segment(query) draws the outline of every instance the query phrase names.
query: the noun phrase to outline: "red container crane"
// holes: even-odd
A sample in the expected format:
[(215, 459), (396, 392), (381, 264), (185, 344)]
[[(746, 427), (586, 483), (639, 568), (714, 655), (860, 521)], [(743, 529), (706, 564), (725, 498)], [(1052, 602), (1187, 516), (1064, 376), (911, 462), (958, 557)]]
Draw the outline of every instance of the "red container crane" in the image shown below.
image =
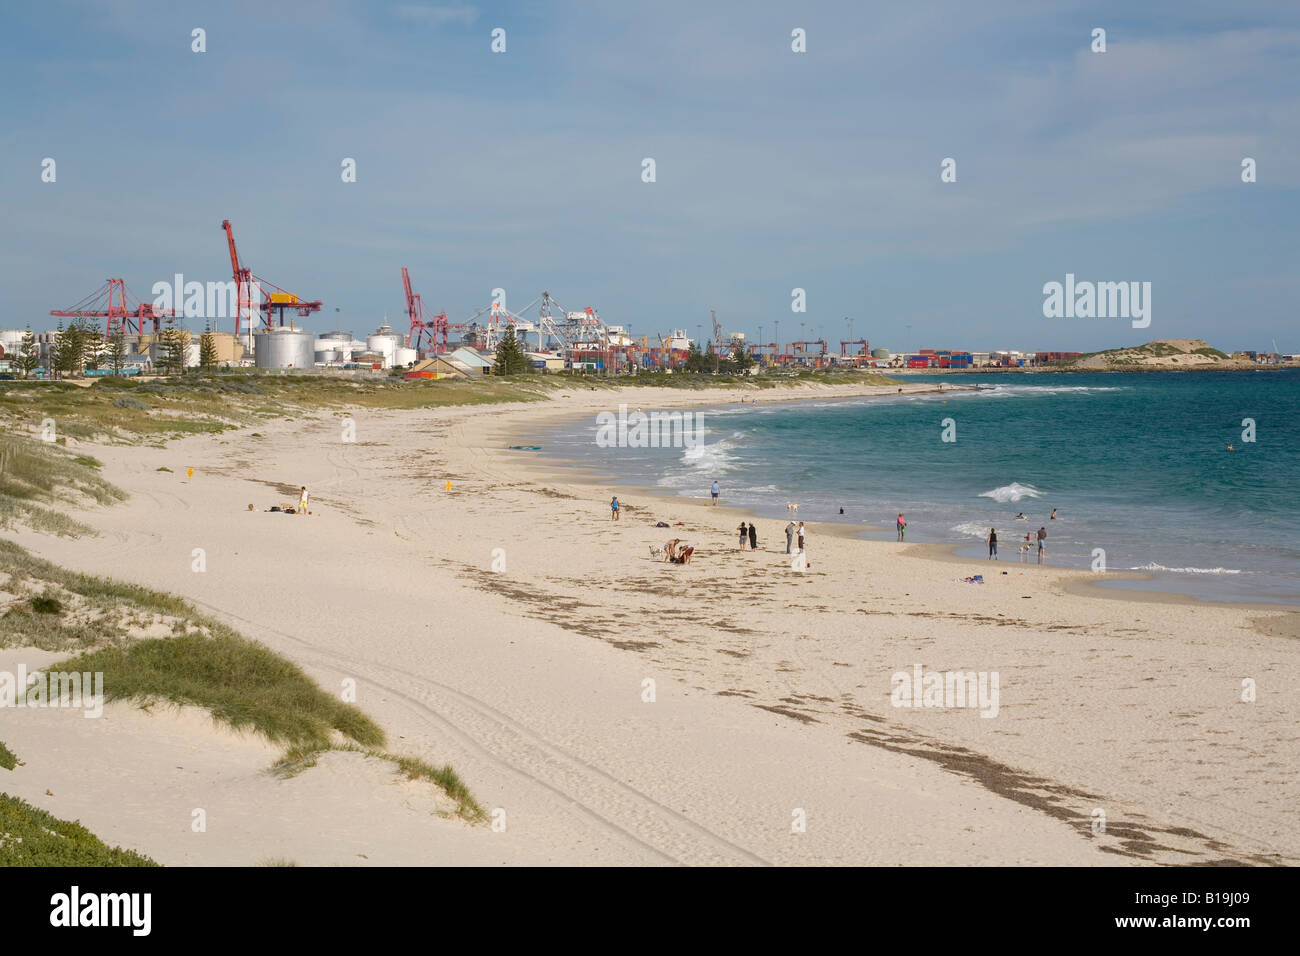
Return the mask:
[(284, 326), (284, 314), (286, 309), (295, 309), (299, 316), (305, 317), (321, 309), (322, 301), (306, 301), (255, 275), (240, 262), (230, 221), (224, 219), (221, 225), (227, 237), (233, 277), (237, 287), (238, 307), (235, 322), (235, 334), (237, 338), (240, 331), (240, 322), (246, 310), (251, 325), (253, 321), (252, 289), (255, 281), (259, 292), (266, 286), (276, 291), (264, 293), (265, 297), (258, 302), (257, 307), (263, 320), (263, 330), (268, 331), (273, 328), (272, 311), (278, 312), (278, 326)]
[(93, 317), (106, 319), (105, 332), (106, 341), (116, 334), (143, 334), (145, 321), (151, 322), (154, 334), (160, 331), (160, 318), (175, 315), (175, 309), (156, 310), (152, 304), (140, 302), (132, 297), (128, 299), (129, 292), (122, 278), (106, 279), (104, 285), (68, 309), (50, 311), (50, 316), (63, 317)]
[(447, 352), (448, 317), (444, 311), (425, 321), (422, 311), (422, 301), (420, 295), (413, 292), (407, 267), (401, 268), (407, 312), (410, 323), (408, 347), (419, 351), (422, 342), (427, 342), (429, 349), (439, 354)]

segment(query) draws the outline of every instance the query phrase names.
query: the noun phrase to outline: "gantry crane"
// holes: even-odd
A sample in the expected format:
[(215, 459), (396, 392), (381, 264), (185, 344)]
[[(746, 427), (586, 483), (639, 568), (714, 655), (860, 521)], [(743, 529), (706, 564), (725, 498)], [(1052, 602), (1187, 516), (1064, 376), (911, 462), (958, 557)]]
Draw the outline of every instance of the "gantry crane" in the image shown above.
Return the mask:
[(230, 221), (224, 219), (221, 225), (226, 234), (234, 279), (237, 288), (238, 306), (235, 321), (235, 336), (239, 336), (241, 319), (247, 311), (250, 328), (255, 323), (252, 300), (254, 283), (260, 293), (265, 286), (276, 291), (264, 293), (265, 297), (256, 304), (263, 322), (263, 330), (273, 329), (272, 311), (278, 311), (278, 325), (283, 327), (285, 309), (295, 309), (302, 318), (321, 310), (321, 301), (306, 301), (255, 275), (240, 262)]
[(128, 291), (122, 278), (109, 278), (99, 289), (68, 309), (50, 311), (50, 316), (63, 317), (93, 317), (106, 319), (105, 334), (106, 341), (117, 334), (143, 334), (146, 320), (152, 322), (153, 332), (158, 334), (160, 318), (175, 315), (175, 309), (158, 310), (150, 303), (137, 302), (134, 308), (129, 304)]
[(407, 267), (401, 267), (407, 312), (410, 323), (408, 347), (420, 351), (421, 341), (427, 341), (429, 348), (438, 354), (447, 352), (448, 317), (444, 311), (425, 321), (422, 311), (422, 301), (420, 295), (413, 292)]

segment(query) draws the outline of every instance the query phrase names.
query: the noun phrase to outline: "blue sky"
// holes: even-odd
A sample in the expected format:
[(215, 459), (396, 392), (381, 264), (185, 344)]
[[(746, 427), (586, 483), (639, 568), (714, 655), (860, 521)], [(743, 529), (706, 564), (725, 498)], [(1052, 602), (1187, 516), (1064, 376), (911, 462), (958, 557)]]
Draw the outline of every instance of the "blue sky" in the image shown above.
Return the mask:
[[(6, 5), (0, 46), (0, 206), (5, 222), (0, 274), (1, 327), (51, 327), (50, 309), (67, 307), (117, 275), (140, 297), (178, 271), (198, 282), (230, 278), (221, 219), (231, 219), (243, 259), (264, 279), (326, 305), (309, 327), (369, 330), (384, 316), (404, 323), (400, 268), (407, 265), (427, 308), (463, 321), (501, 286), (516, 309), (547, 288), (568, 309), (590, 306), (638, 334), (708, 325), (711, 307), (726, 328), (764, 336), (843, 338), (847, 315), (857, 336), (886, 347), (1098, 349), (1161, 337), (1203, 337), (1219, 347), (1300, 350), (1296, 313), (1300, 153), (1300, 7), (1292, 3), (949, 3), (870, 5), (858, 3), (248, 3), (119, 2)], [(1071, 272), (1080, 280), (1152, 282), (1152, 326), (1139, 330), (1118, 319), (1044, 319), (1042, 286)], [(939, 182), (944, 157), (957, 159), (957, 183)], [(792, 288), (807, 290), (807, 314), (791, 313)], [(1240, 182), (1245, 156), (1258, 161), (1258, 183)], [(42, 158), (57, 160), (57, 183), (40, 182)], [(1094, 27), (1107, 29), (1107, 53), (1089, 51)], [(357, 183), (340, 181), (342, 158), (357, 160)], [(207, 53), (190, 52), (193, 28), (206, 29)], [(807, 53), (790, 51), (793, 28), (807, 31)], [(657, 182), (641, 182), (642, 158), (655, 158)], [(506, 53), (491, 53), (491, 30), (506, 30)]]

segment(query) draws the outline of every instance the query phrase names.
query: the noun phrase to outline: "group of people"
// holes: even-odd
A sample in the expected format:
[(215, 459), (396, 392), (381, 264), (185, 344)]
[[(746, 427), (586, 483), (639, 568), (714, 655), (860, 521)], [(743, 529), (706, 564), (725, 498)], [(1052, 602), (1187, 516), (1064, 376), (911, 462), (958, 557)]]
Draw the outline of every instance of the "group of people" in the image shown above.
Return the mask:
[[(1047, 532), (1045, 526), (1040, 526), (1036, 534), (1037, 544), (1037, 563), (1041, 564), (1045, 562)], [(991, 528), (986, 539), (989, 551), (989, 560), (998, 560), (998, 536), (995, 528)], [(1027, 560), (1028, 554), (1032, 549), (1034, 536), (1031, 532), (1025, 534), (1024, 538), (1019, 547), (1019, 552), (1022, 561)], [(1052, 510), (1051, 520), (1056, 518), (1056, 509)], [(1017, 515), (1017, 519), (1023, 519), (1023, 514)]]
[(664, 563), (689, 564), (695, 548), (675, 538), (665, 544), (664, 553)]
[(745, 551), (747, 541), (750, 550), (757, 550), (757, 534), (756, 527), (752, 522), (747, 525), (743, 520), (738, 529), (740, 550)]

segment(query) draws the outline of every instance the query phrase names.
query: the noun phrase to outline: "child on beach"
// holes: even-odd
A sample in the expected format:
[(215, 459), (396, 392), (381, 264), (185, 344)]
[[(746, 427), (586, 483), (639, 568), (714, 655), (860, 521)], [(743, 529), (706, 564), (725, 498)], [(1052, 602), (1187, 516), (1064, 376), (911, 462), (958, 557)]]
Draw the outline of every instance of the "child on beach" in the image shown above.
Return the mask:
[(305, 486), (302, 486), (300, 490), (300, 496), (298, 506), (297, 514), (305, 514), (306, 512), (309, 499), (309, 495)]
[(717, 506), (720, 490), (719, 484), (716, 480), (712, 483), (711, 490), (712, 505)]
[(904, 541), (906, 525), (903, 514), (899, 513), (897, 520), (897, 541)]
[(617, 497), (613, 497), (611, 501), (611, 521), (618, 521), (620, 513), (620, 505)]

